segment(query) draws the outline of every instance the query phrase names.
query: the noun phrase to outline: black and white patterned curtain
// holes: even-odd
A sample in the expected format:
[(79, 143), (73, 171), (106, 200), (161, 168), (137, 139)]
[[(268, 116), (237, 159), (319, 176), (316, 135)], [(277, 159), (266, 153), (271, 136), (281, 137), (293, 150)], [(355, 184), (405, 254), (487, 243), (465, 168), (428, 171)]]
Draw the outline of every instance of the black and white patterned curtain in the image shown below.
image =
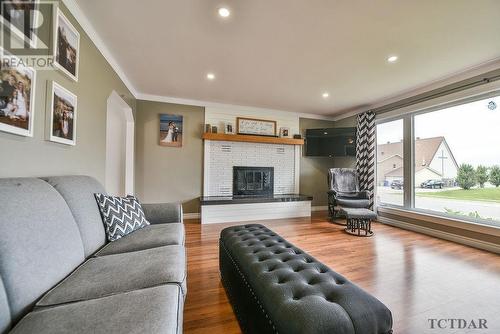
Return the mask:
[(373, 208), (373, 198), (375, 182), (375, 112), (370, 111), (357, 115), (357, 130), (356, 165), (359, 177), (360, 185), (360, 189), (370, 191), (370, 207)]

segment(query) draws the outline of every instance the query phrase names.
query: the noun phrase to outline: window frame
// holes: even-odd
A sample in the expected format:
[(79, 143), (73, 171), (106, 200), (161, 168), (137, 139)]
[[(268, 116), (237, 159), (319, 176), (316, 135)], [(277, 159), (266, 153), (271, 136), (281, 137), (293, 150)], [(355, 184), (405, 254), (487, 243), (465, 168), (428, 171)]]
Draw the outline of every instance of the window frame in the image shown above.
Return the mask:
[[(400, 209), (403, 208), (407, 208), (405, 198), (405, 190), (406, 186), (403, 187), (403, 205), (399, 205), (395, 204), (385, 203), (381, 205), (377, 200), (378, 196), (377, 197), (378, 182), (377, 178), (378, 172), (378, 165), (377, 161), (378, 151), (378, 146), (379, 145), (375, 144), (375, 162), (374, 164), (375, 178), (374, 197), (375, 201), (374, 205), (376, 210), (379, 206), (382, 207), (396, 208)], [(375, 136), (378, 137), (378, 125), (391, 122), (396, 121), (403, 119), (403, 174), (404, 184), (406, 184), (405, 173), (405, 169), (407, 164), (405, 154), (406, 150), (405, 149), (405, 121), (402, 116), (394, 116), (389, 118), (377, 119), (375, 121)]]
[[(403, 195), (403, 205), (390, 204), (375, 202), (375, 208), (378, 212), (380, 207), (383, 211), (393, 211), (407, 212), (411, 214), (420, 215), (424, 221), (426, 217), (437, 217), (443, 220), (452, 221), (461, 224), (469, 224), (484, 227), (492, 228), (500, 230), (500, 226), (492, 224), (489, 220), (473, 218), (467, 216), (459, 217), (436, 211), (417, 208), (415, 206), (415, 120), (415, 116), (429, 113), (465, 104), (492, 97), (500, 96), (500, 82), (493, 82), (493, 89), (486, 91), (466, 94), (460, 92), (462, 96), (458, 98), (448, 97), (448, 101), (441, 99), (441, 102), (431, 100), (423, 103), (429, 105), (423, 106), (420, 104), (404, 108), (391, 112), (386, 116), (383, 114), (376, 118), (375, 123), (376, 127), (381, 124), (399, 120), (403, 120), (403, 178), (404, 182)], [(374, 190), (374, 198), (377, 199), (378, 180), (376, 180), (376, 186)], [(375, 161), (375, 174), (377, 177), (377, 161)], [(376, 150), (376, 158), (378, 153), (378, 144)], [(375, 133), (378, 136), (377, 130)]]

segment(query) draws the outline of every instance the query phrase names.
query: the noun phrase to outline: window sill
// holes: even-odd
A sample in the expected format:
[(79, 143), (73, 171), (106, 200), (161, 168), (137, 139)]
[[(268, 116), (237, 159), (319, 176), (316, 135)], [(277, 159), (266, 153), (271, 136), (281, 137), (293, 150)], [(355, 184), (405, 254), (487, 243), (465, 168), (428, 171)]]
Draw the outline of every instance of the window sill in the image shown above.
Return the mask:
[(500, 236), (500, 228), (487, 225), (479, 223), (446, 217), (428, 213), (424, 213), (412, 210), (401, 208), (382, 206), (377, 207), (377, 213), (383, 213), (392, 214), (400, 216), (424, 221), (436, 224), (448, 226), (485, 234), (490, 235), (496, 236)]

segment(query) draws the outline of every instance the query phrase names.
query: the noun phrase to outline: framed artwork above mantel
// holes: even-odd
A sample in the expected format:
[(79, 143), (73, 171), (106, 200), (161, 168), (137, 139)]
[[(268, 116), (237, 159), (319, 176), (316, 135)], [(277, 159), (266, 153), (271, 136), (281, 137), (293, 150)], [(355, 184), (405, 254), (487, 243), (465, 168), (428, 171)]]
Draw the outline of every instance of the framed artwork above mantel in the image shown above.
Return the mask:
[(236, 122), (236, 130), (237, 134), (244, 135), (253, 135), (262, 136), (277, 137), (277, 123), (276, 121), (260, 119), (241, 117), (237, 117)]

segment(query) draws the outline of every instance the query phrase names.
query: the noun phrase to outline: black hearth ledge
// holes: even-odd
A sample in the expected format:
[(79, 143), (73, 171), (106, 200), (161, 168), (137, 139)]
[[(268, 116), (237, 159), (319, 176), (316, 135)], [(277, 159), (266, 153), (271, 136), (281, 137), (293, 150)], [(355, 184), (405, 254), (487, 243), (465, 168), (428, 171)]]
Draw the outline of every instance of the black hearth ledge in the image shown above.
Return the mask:
[(311, 196), (300, 194), (276, 194), (272, 196), (204, 196), (200, 197), (200, 205), (205, 205), (235, 204), (256, 203), (283, 202), (308, 201), (312, 201), (313, 197)]

